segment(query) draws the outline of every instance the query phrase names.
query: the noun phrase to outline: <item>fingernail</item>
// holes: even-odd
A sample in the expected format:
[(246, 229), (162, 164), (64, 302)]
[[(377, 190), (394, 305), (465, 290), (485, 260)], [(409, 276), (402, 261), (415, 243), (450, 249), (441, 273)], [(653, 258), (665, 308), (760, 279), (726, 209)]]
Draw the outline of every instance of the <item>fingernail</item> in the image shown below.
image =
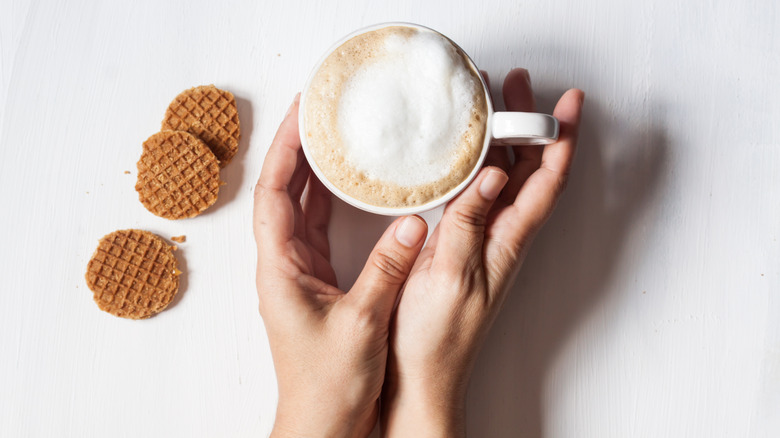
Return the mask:
[(300, 98), (300, 93), (301, 92), (297, 93), (292, 103), (288, 109), (285, 115), (285, 118), (290, 114), (296, 104), (299, 102)]
[(422, 219), (415, 216), (407, 216), (396, 229), (395, 236), (399, 243), (408, 248), (416, 246), (425, 236), (427, 229), (426, 225)]
[(519, 69), (522, 73), (522, 74), (528, 83), (530, 84), (531, 80), (530, 79), (530, 75), (528, 70), (524, 68), (519, 68)]
[(480, 183), (479, 192), (482, 197), (487, 200), (493, 200), (497, 198), (508, 180), (508, 176), (503, 172), (496, 170), (490, 170)]

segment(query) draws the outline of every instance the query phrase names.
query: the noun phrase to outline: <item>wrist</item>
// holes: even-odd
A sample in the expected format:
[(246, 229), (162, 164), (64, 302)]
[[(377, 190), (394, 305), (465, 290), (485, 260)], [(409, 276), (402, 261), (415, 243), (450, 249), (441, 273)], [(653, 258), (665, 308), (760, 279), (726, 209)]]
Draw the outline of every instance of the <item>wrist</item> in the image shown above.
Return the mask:
[(382, 402), (382, 431), (384, 437), (405, 437), (409, 436), (430, 437), (465, 437), (465, 385), (458, 384), (448, 385), (442, 382), (420, 381), (415, 382), (394, 379), (386, 384)]
[(377, 415), (376, 406), (363, 412), (340, 412), (332, 411), (332, 401), (322, 400), (315, 407), (293, 404), (295, 403), (284, 404), (280, 402), (278, 406), (273, 428), (270, 438), (342, 438), (365, 437), (370, 433), (376, 423)]

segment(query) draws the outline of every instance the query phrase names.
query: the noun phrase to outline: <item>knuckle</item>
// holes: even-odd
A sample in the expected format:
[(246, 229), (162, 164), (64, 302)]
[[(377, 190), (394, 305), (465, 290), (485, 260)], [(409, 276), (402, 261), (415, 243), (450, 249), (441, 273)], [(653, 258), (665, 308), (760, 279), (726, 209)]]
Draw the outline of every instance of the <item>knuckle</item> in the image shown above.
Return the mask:
[(323, 221), (323, 222), (314, 223), (311, 227), (312, 230), (321, 233), (325, 235), (327, 235), (329, 229), (329, 225), (328, 223)]
[(254, 189), (254, 196), (255, 200), (260, 200), (268, 198), (270, 194), (281, 192), (285, 192), (289, 189), (287, 184), (269, 184), (261, 178), (257, 182)]
[(407, 264), (405, 258), (397, 252), (389, 249), (378, 249), (371, 258), (372, 265), (394, 282), (399, 283), (403, 282), (406, 278), (407, 272)]
[(263, 183), (258, 181), (254, 189), (253, 197), (254, 199), (254, 212), (256, 216), (266, 210), (266, 205), (268, 200), (269, 190)]
[(354, 317), (354, 321), (357, 326), (363, 330), (372, 328), (380, 325), (380, 317), (377, 311), (372, 307), (364, 306), (360, 306), (355, 310)]
[(552, 205), (539, 208), (535, 215), (526, 215), (515, 205), (512, 206), (515, 210), (517, 217), (515, 221), (515, 232), (510, 241), (500, 241), (502, 245), (508, 248), (507, 252), (512, 250), (518, 253), (526, 248), (545, 223), (552, 213), (553, 203)]
[(494, 260), (497, 266), (502, 272), (506, 272), (510, 271), (522, 253), (525, 245), (523, 241), (503, 240), (493, 238), (491, 242), (495, 245), (496, 251), (496, 256)]
[(556, 197), (560, 196), (564, 192), (568, 186), (569, 179), (569, 175), (566, 173), (562, 173), (557, 176), (554, 189)]
[(450, 267), (445, 267), (431, 272), (431, 275), (434, 282), (445, 290), (457, 290), (461, 288), (463, 282), (461, 271)]
[(262, 180), (258, 180), (254, 188), (254, 193), (255, 199), (257, 199), (262, 198), (265, 194), (267, 190), (267, 188), (263, 182)]
[(453, 218), (452, 222), (455, 226), (463, 231), (470, 233), (476, 233), (484, 231), (486, 223), (486, 219), (485, 216), (477, 206), (466, 206), (465, 208), (455, 209), (451, 213)]
[(355, 302), (349, 306), (348, 311), (342, 315), (347, 318), (343, 323), (345, 327), (349, 327), (349, 332), (363, 334), (370, 333), (383, 326), (381, 315), (374, 306), (368, 306), (361, 302)]
[(474, 277), (472, 274), (474, 271), (472, 266), (462, 266), (446, 265), (439, 268), (431, 273), (435, 284), (440, 285), (443, 289), (452, 291), (473, 290), (475, 281)]
[(253, 194), (254, 206), (254, 214), (257, 215), (260, 207), (265, 196), (265, 194), (260, 184), (255, 186)]
[(565, 168), (559, 169), (542, 163), (540, 170), (544, 172), (546, 178), (546, 182), (553, 197), (555, 201), (565, 190), (568, 184), (569, 176), (569, 169)]

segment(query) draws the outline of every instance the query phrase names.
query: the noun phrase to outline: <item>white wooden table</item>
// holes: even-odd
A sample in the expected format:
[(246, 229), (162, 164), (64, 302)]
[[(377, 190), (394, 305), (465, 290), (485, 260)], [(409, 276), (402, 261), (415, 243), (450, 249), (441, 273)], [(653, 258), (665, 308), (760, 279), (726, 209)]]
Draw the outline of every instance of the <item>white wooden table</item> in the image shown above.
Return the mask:
[[(462, 45), (491, 76), (495, 90), (513, 66), (529, 67), (542, 111), (550, 111), (560, 92), (574, 85), (588, 92), (581, 144), (567, 195), (536, 242), (479, 359), (468, 398), (468, 429), (472, 437), (780, 437), (780, 53), (780, 9), (774, 0), (747, 2), (501, 1), (362, 2), (229, 1), (215, 2), (0, 0), (0, 437), (215, 437), (264, 436), (272, 426), (276, 395), (274, 373), (254, 288), (255, 247), (251, 231), (252, 190), (268, 145), (285, 110), (316, 60), (333, 41), (356, 28), (382, 21), (413, 21), (438, 29)], [(211, 82), (237, 95), (243, 131), (239, 154), (224, 171), (225, 185), (216, 206), (199, 218), (174, 222), (155, 217), (142, 207), (133, 188), (141, 143), (158, 128), (167, 104), (182, 89)], [(147, 229), (163, 236), (187, 235), (178, 254), (185, 273), (180, 297), (163, 314), (146, 321), (121, 320), (98, 310), (84, 281), (85, 266), (99, 238), (112, 230), (133, 227)], [(335, 264), (341, 284), (350, 284), (388, 219), (364, 214), (337, 202), (331, 227)], [(439, 210), (424, 215), (435, 225)]]

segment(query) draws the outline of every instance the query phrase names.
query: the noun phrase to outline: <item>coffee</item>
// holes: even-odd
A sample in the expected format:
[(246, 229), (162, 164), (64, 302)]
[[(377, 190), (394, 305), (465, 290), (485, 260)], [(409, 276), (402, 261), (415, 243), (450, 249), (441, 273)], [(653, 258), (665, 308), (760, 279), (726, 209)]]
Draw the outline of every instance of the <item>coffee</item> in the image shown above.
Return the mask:
[(328, 180), (346, 194), (365, 203), (382, 207), (398, 208), (417, 206), (440, 198), (467, 179), (478, 162), (484, 145), (488, 109), (484, 91), (477, 73), (464, 53), (446, 38), (432, 31), (402, 26), (391, 26), (363, 33), (345, 42), (327, 57), (311, 80), (304, 103), (304, 128), (310, 156)]

